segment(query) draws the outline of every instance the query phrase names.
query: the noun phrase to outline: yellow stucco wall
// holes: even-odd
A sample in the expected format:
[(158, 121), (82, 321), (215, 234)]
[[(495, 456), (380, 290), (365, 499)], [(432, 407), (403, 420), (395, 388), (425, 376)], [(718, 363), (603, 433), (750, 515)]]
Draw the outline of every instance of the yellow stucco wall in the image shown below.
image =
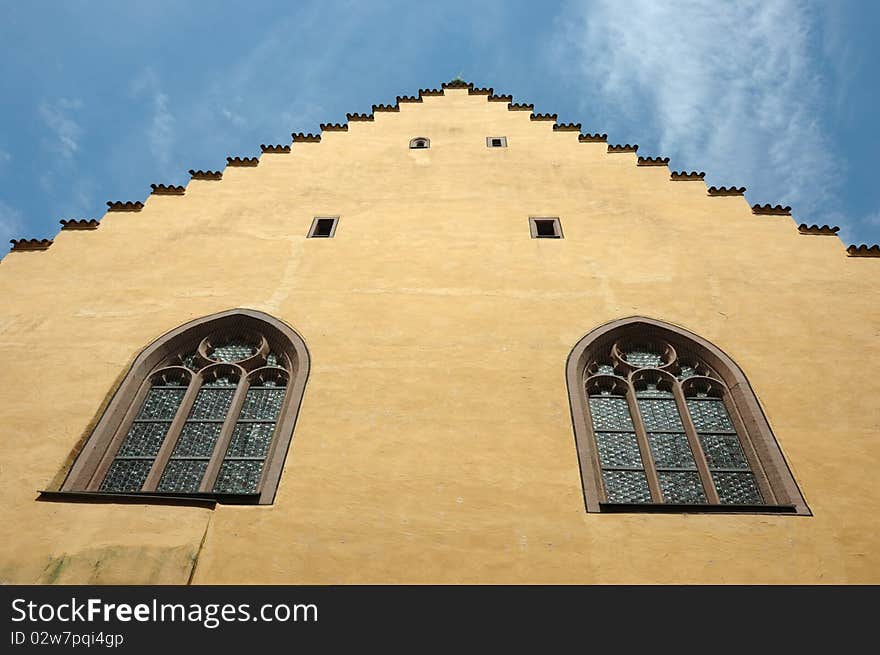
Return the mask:
[[(880, 331), (880, 260), (848, 258), (838, 238), (799, 235), (790, 217), (755, 216), (743, 197), (708, 197), (703, 182), (670, 182), (667, 167), (637, 167), (635, 154), (607, 154), (605, 143), (587, 143), (462, 89), (446, 93), (325, 135), (320, 143), (295, 143), (291, 154), (263, 154), (257, 168), (226, 168), (222, 182), (191, 181), (184, 197), (151, 196), (140, 213), (109, 213), (95, 232), (61, 232), (48, 252), (8, 254), (0, 266), (0, 514), (7, 536), (0, 541), (0, 582), (335, 583), (426, 582), (701, 583), (880, 582), (880, 380), (875, 371)], [(312, 372), (274, 506), (215, 508), (36, 502), (37, 491), (55, 486), (133, 357), (155, 338), (190, 319), (239, 306), (265, 311), (290, 324), (304, 337), (312, 356)], [(581, 336), (604, 322), (634, 314), (675, 323), (701, 335), (733, 357), (747, 374), (814, 516), (586, 514), (565, 385), (565, 358)], [(564, 240), (529, 239), (529, 215), (560, 216)], [(334, 239), (305, 239), (312, 218), (321, 214), (342, 216)], [(485, 136), (508, 136), (508, 149), (487, 149)], [(413, 136), (430, 137), (430, 150), (409, 151)]]

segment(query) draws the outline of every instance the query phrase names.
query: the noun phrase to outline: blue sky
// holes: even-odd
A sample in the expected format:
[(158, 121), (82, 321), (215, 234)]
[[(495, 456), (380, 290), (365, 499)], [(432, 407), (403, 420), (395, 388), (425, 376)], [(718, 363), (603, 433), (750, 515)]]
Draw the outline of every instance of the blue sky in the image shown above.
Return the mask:
[(561, 2), (177, 2), (1, 2), (0, 45), (0, 255), (10, 238), (53, 237), (60, 219), (101, 217), (107, 200), (144, 200), (152, 183), (187, 184), (189, 168), (223, 169), (227, 155), (258, 155), (260, 143), (289, 143), (291, 131), (317, 132), (320, 122), (345, 122), (345, 112), (370, 112), (370, 107), (462, 75), (465, 79), (535, 104), (535, 111), (558, 113), (560, 122), (582, 122), (584, 132), (608, 132), (610, 142), (639, 143), (639, 154), (670, 156), (672, 170), (704, 170), (708, 184), (746, 186), (749, 203), (791, 204), (796, 222), (839, 224), (844, 243), (880, 243), (880, 192), (874, 160), (880, 147), (877, 106), (880, 95), (880, 2), (839, 1), (826, 3), (770, 0), (760, 2), (597, 0)]

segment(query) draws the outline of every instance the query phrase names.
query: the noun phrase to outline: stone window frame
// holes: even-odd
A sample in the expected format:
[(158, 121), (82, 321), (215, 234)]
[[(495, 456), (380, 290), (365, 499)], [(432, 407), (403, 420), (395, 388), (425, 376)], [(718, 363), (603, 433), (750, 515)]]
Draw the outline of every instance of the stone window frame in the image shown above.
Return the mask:
[[(488, 148), (506, 148), (508, 145), (506, 136), (486, 137), (486, 144)], [(493, 142), (497, 140), (501, 142), (497, 146)]]
[[(48, 499), (63, 500), (65, 495), (77, 500), (84, 498), (157, 501), (171, 499), (187, 499), (236, 504), (269, 505), (273, 503), (292, 438), (310, 369), (310, 356), (303, 338), (287, 324), (263, 312), (246, 309), (233, 309), (190, 321), (156, 339), (137, 356), (81, 449), (58, 492), (44, 492)], [(287, 375), (286, 388), (256, 492), (244, 494), (215, 492), (205, 486), (216, 479), (249, 385), (248, 379), (259, 371), (266, 371), (266, 357), (270, 351), (283, 357)], [(200, 387), (205, 370), (221, 368), (235, 370), (241, 376), (199, 490), (195, 492), (160, 492), (155, 490)], [(99, 490), (107, 469), (139, 411), (156, 375), (171, 371), (188, 372), (190, 376), (185, 393), (141, 492), (111, 492)], [(196, 373), (172, 362), (178, 353), (198, 348), (199, 355), (205, 360), (205, 343), (213, 335), (241, 335), (252, 335), (260, 339), (257, 353), (239, 362), (206, 364)]]
[[(571, 351), (566, 364), (566, 375), (570, 407), (585, 503), (587, 512), (641, 512), (783, 514), (811, 516), (811, 512), (796, 482), (762, 408), (742, 369), (722, 350), (707, 340), (683, 328), (658, 320), (638, 316), (612, 321), (593, 330), (580, 339)], [(652, 484), (648, 473), (652, 503), (613, 503), (607, 501), (596, 439), (589, 407), (587, 386), (590, 380), (610, 376), (592, 375), (588, 368), (605, 352), (625, 341), (670, 344), (674, 352), (659, 369), (678, 367), (676, 357), (705, 363), (718, 383), (716, 387), (734, 426), (742, 448), (765, 500), (763, 505), (736, 505), (711, 503), (699, 504), (678, 504), (663, 502), (656, 494), (656, 480)], [(621, 392), (627, 398), (645, 470), (655, 469), (645, 437), (645, 428), (635, 407), (634, 366), (627, 370), (624, 360)], [(673, 390), (677, 406), (704, 485), (708, 474), (694, 426), (686, 409), (685, 399), (680, 382)]]
[[(339, 221), (339, 216), (318, 216), (313, 218), (313, 221), (307, 234), (307, 238), (334, 238)], [(325, 220), (331, 220), (332, 222), (331, 228), (329, 234), (318, 234), (317, 229), (320, 221), (324, 221)]]
[(409, 145), (409, 149), (428, 149), (431, 147), (430, 143), (430, 139), (426, 137), (415, 137), (410, 140)]
[[(530, 237), (534, 239), (563, 239), (564, 235), (562, 229), (560, 219), (557, 217), (550, 217), (537, 216), (529, 218)], [(539, 234), (538, 225), (539, 220), (541, 222), (552, 222), (553, 234), (551, 235), (545, 235)]]

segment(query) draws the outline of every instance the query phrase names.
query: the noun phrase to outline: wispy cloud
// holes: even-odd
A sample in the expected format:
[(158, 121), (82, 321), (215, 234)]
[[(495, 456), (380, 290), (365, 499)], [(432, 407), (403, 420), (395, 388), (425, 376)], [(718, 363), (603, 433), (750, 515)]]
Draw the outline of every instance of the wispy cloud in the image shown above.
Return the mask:
[(82, 100), (76, 99), (61, 98), (54, 102), (43, 101), (38, 107), (38, 112), (44, 123), (54, 135), (55, 139), (46, 143), (51, 150), (56, 150), (63, 158), (72, 159), (79, 149), (79, 144), (83, 131), (79, 123), (71, 115), (84, 107)]
[(11, 238), (20, 238), (23, 225), (23, 220), (22, 213), (2, 200), (0, 200), (0, 249), (5, 252), (6, 246)]
[(163, 91), (161, 82), (153, 69), (147, 68), (131, 83), (130, 94), (134, 99), (146, 99), (150, 104), (149, 124), (147, 141), (150, 151), (162, 168), (168, 169), (173, 161), (173, 151), (175, 135), (175, 119), (170, 109), (170, 100), (168, 95)]
[(723, 3), (712, 0), (696, 0), (686, 3), (658, 3), (653, 0), (574, 2), (558, 27), (557, 56), (576, 59), (575, 72), (586, 90), (598, 90), (589, 97), (599, 105), (582, 108), (607, 122), (602, 129), (619, 130), (620, 139), (649, 141), (678, 168), (706, 170), (708, 183), (746, 185), (751, 201), (791, 204), (798, 219), (819, 221), (834, 209), (841, 181), (841, 165), (819, 119), (825, 99), (817, 65), (813, 34), (817, 18), (811, 6), (796, 1)]

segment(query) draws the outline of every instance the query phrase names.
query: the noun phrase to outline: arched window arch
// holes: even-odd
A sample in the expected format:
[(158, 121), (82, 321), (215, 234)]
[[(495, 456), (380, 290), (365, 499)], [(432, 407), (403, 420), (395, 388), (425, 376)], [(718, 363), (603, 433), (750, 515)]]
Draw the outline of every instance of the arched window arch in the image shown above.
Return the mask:
[(567, 365), (567, 380), (587, 511), (693, 511), (810, 513), (751, 388), (740, 368), (727, 355), (706, 340), (673, 325), (639, 316), (603, 325), (581, 339), (570, 354)]
[(430, 148), (430, 140), (425, 137), (414, 137), (410, 142), (410, 149), (425, 149)]
[(250, 310), (231, 310), (187, 323), (159, 338), (137, 357), (82, 450), (62, 486), (62, 492), (89, 492), (99, 494), (202, 497), (226, 502), (271, 504), (292, 434), (309, 369), (309, 356), (302, 338), (286, 324), (264, 313)]

